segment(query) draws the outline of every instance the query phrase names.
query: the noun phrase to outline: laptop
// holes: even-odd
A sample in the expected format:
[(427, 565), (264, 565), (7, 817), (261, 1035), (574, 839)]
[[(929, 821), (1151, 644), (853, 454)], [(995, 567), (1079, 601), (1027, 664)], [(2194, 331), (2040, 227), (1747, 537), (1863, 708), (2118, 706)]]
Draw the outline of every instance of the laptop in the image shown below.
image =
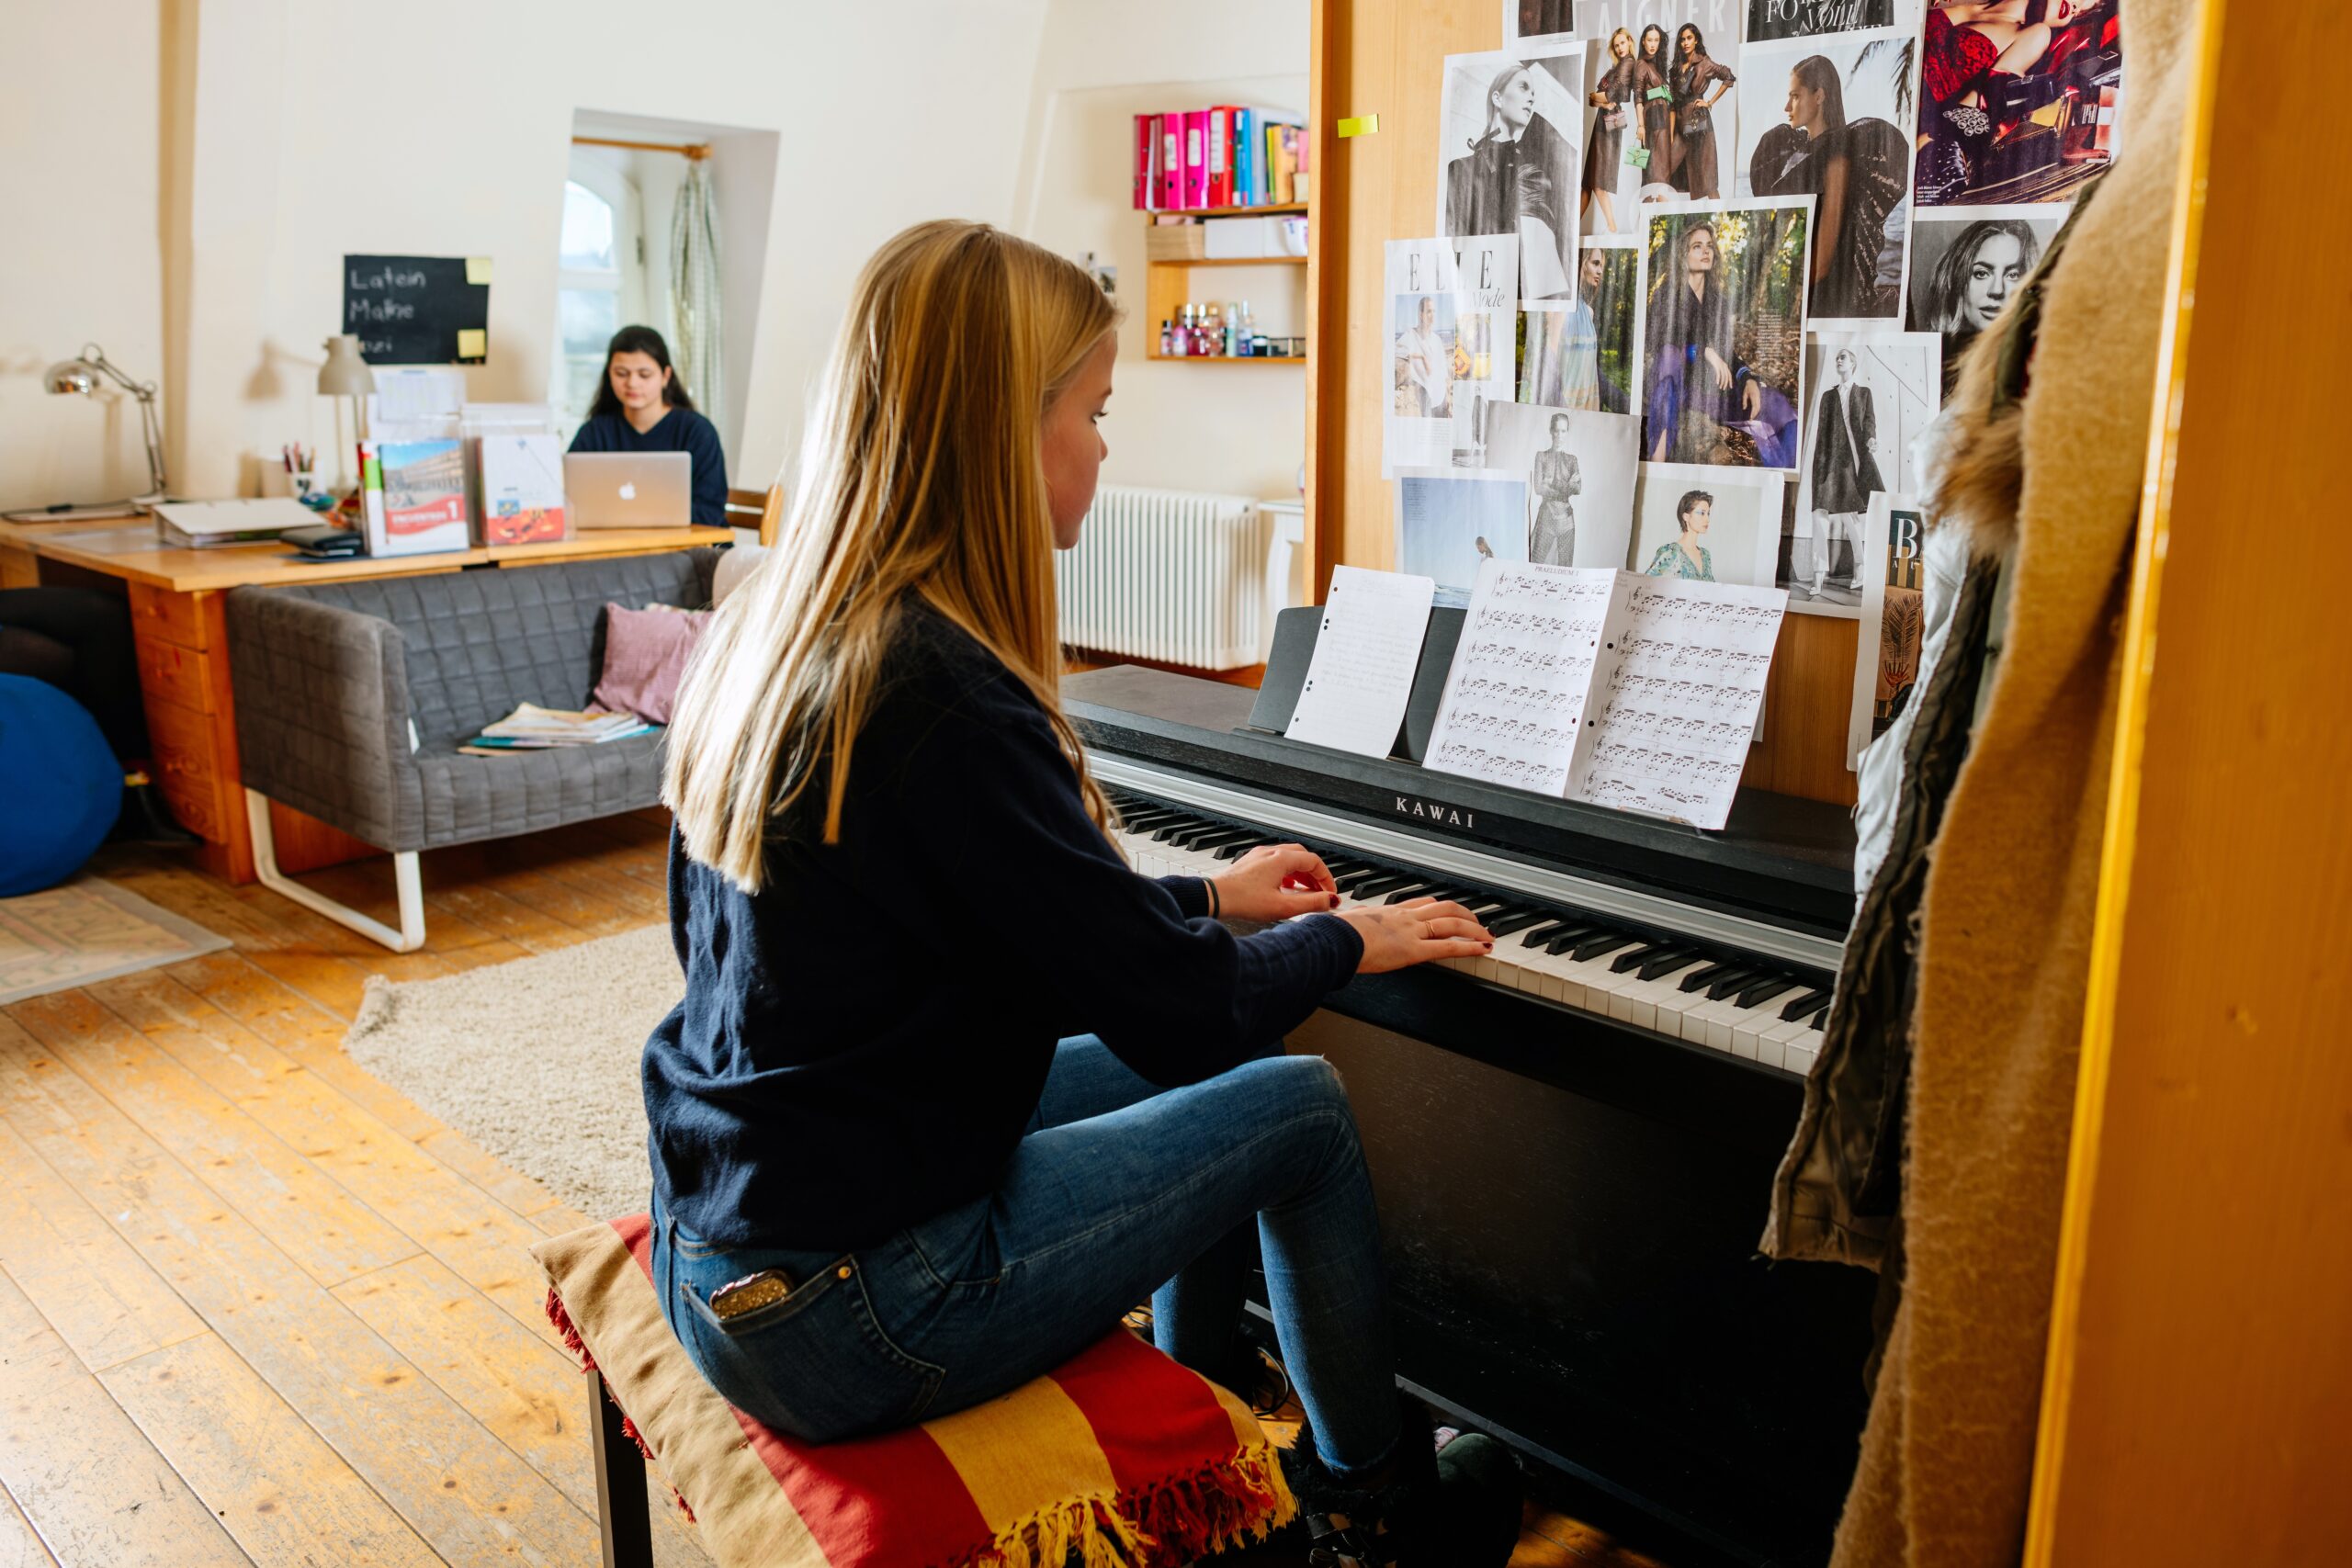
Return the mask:
[(692, 455), (682, 452), (568, 453), (563, 459), (567, 507), (576, 528), (685, 527), (691, 521)]

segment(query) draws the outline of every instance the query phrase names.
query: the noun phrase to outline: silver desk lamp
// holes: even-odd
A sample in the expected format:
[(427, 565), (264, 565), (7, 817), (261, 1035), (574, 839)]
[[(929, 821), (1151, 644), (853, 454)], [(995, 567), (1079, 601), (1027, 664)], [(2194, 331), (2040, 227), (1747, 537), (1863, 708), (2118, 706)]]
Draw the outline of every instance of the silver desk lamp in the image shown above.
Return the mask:
[[(333, 490), (339, 496), (356, 487), (347, 468), (355, 442), (367, 437), (366, 420), (367, 400), (376, 390), (372, 371), (362, 355), (356, 334), (338, 334), (323, 341), (327, 357), (319, 373), (317, 393), (334, 399), (336, 427), (337, 477)], [(342, 399), (352, 400), (354, 432), (353, 441), (345, 441), (342, 427)]]
[(165, 469), (154, 382), (136, 382), (108, 360), (97, 344), (85, 344), (80, 356), (52, 365), (43, 374), (44, 389), (52, 394), (95, 395), (103, 377), (133, 394), (139, 400), (151, 480), (151, 492), (127, 502), (83, 505), (62, 504), (6, 514), (15, 519), (55, 519), (80, 516), (120, 515), (127, 510), (164, 500), (166, 487)]

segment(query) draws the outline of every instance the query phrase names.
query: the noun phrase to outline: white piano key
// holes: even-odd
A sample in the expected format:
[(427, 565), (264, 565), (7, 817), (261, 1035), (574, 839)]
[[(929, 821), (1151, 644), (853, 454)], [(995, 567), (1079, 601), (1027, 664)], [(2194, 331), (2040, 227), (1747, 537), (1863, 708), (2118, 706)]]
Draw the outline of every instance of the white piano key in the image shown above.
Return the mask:
[(1783, 1022), (1779, 1028), (1769, 1031), (1759, 1036), (1758, 1060), (1763, 1065), (1774, 1066), (1788, 1066), (1786, 1052), (1789, 1044), (1815, 1032), (1804, 1019)]
[(1657, 1028), (1659, 1005), (1666, 998), (1676, 995), (1680, 979), (1689, 973), (1713, 961), (1705, 959), (1691, 959), (1667, 974), (1612, 993), (1609, 1000), (1609, 1017), (1646, 1028)]
[(1786, 1043), (1783, 1065), (1788, 1070), (1803, 1075), (1809, 1074), (1821, 1047), (1823, 1032), (1817, 1029), (1809, 1029), (1803, 1034)]

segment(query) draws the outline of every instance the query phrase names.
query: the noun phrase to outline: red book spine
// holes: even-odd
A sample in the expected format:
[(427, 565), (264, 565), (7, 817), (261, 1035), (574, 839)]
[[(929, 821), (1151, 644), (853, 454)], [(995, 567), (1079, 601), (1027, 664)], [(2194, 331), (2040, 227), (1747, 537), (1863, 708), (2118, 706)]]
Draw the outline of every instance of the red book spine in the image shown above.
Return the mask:
[(1134, 117), (1136, 133), (1133, 207), (1138, 210), (1150, 210), (1157, 205), (1159, 194), (1156, 153), (1159, 140), (1158, 116), (1139, 114)]
[(1170, 111), (1161, 115), (1160, 184), (1160, 209), (1180, 209), (1184, 204), (1183, 179), (1183, 115)]

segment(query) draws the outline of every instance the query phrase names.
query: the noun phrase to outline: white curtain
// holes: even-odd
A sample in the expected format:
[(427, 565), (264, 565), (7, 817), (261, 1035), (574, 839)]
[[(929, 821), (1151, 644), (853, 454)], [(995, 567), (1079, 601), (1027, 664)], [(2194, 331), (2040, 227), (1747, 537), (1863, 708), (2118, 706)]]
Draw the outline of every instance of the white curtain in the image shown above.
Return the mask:
[(673, 217), (670, 248), (674, 321), (672, 341), (674, 366), (696, 408), (716, 423), (722, 423), (721, 399), (723, 386), (718, 220), (707, 159), (695, 159), (690, 164), (688, 177), (679, 191)]

